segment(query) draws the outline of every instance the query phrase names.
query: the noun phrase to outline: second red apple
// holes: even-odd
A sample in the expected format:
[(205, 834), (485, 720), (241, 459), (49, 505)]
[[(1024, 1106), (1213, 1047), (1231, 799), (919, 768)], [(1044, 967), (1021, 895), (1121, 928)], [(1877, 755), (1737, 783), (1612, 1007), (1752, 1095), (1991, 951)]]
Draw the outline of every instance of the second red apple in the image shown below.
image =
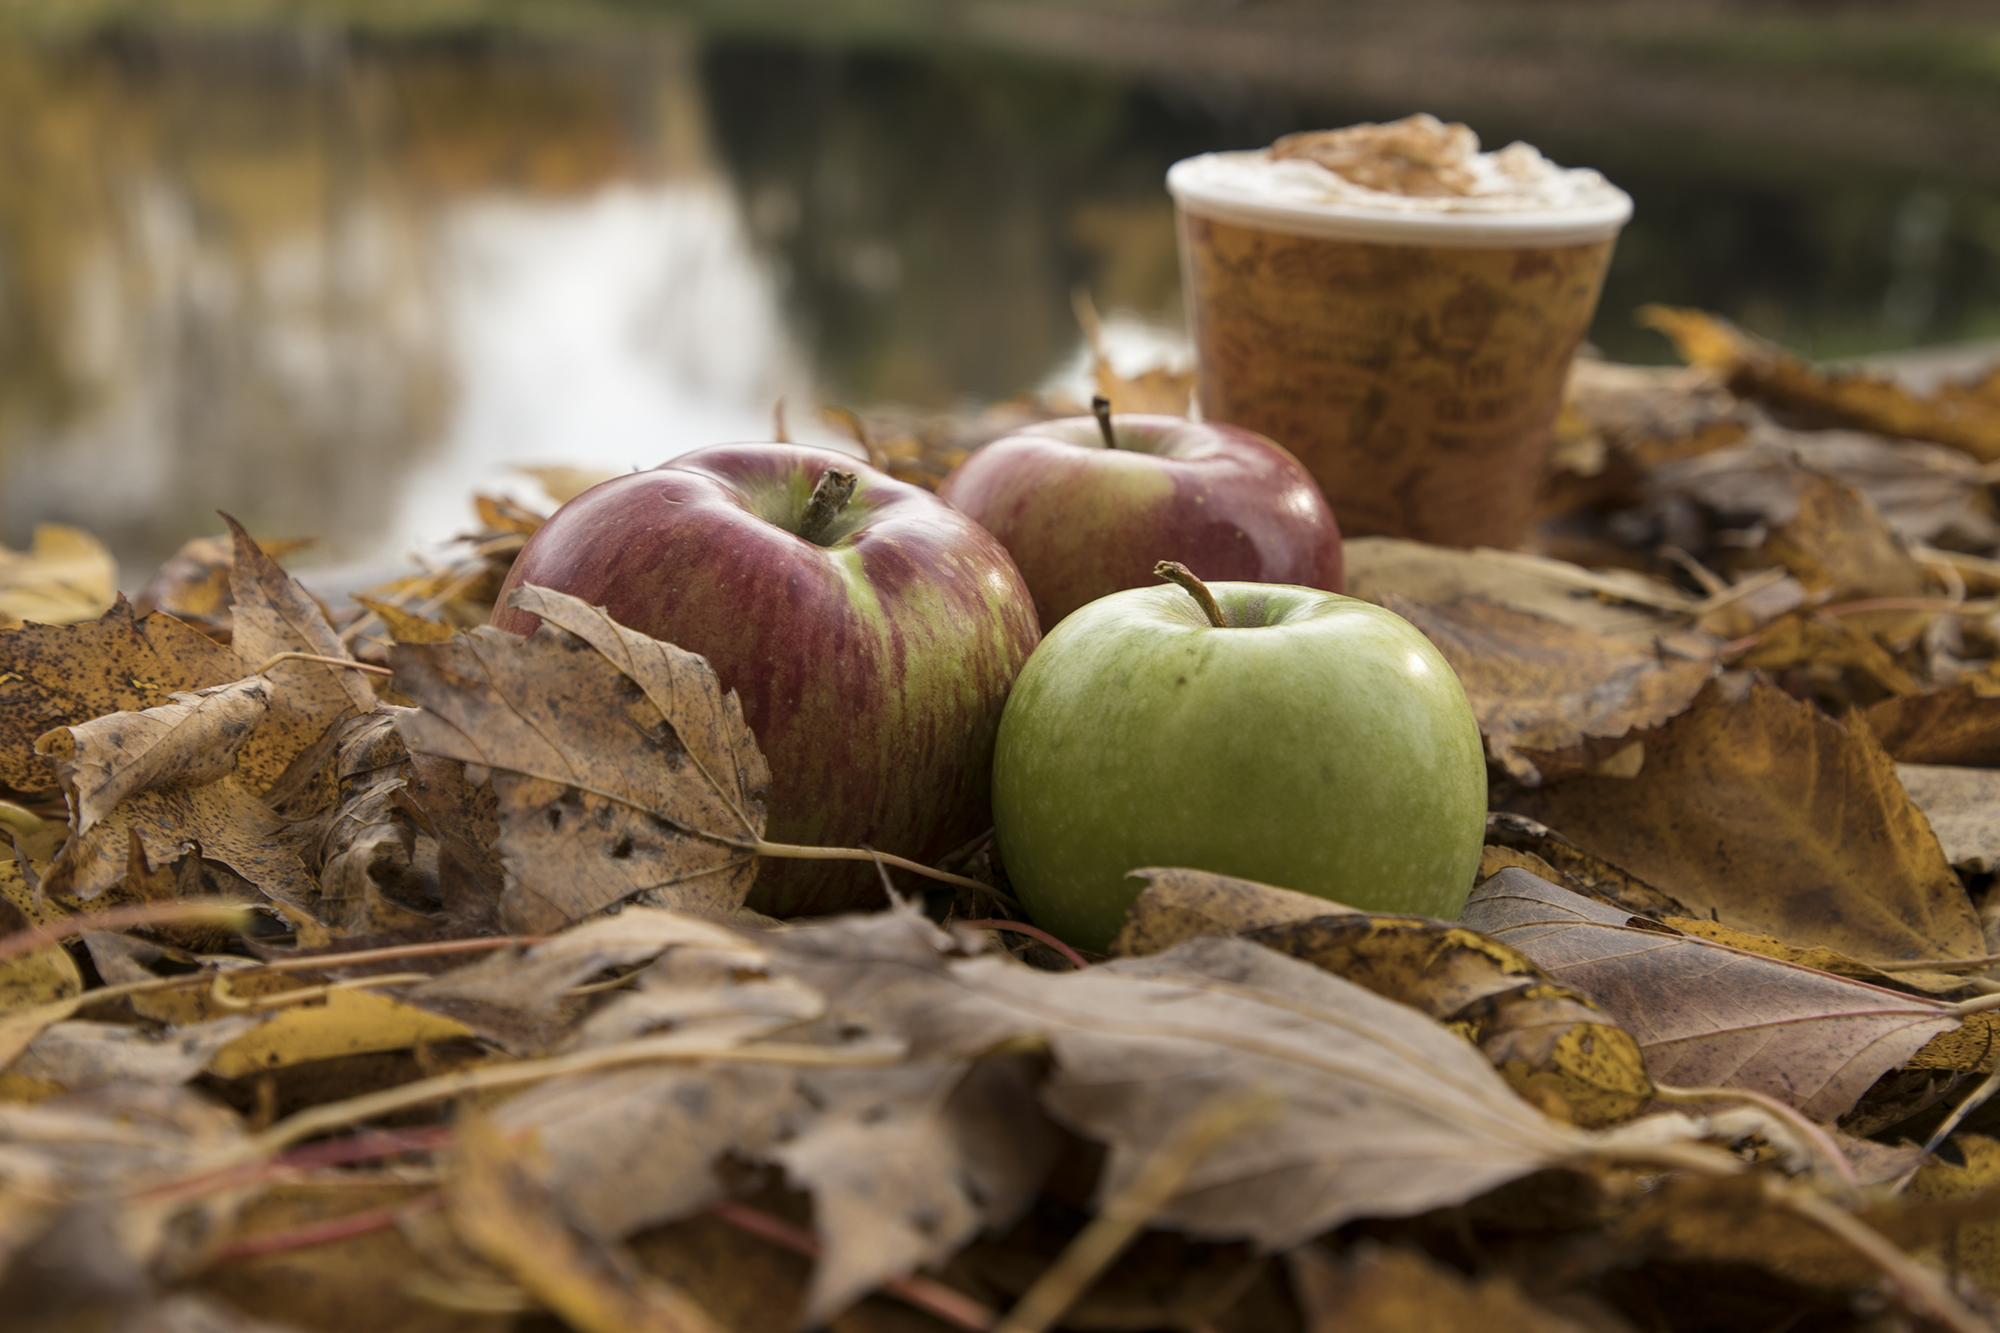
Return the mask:
[(1333, 514), (1309, 473), (1273, 440), (1243, 428), (1160, 415), (1125, 414), (1101, 420), (1083, 417), (1038, 423), (977, 450), (943, 483), (939, 496), (993, 533), (1020, 567), (1044, 632), (1080, 606), (1116, 591), (1155, 584), (1153, 566), (1162, 559), (1185, 563), (1203, 579), (1292, 584), (1344, 592), (1340, 535)]

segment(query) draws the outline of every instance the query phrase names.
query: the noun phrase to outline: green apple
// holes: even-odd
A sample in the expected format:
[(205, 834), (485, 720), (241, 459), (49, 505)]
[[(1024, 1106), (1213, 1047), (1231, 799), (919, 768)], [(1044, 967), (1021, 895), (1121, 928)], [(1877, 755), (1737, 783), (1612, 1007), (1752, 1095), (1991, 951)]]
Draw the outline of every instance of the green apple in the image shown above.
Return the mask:
[(1036, 922), (1081, 949), (1104, 950), (1141, 887), (1127, 872), (1147, 866), (1184, 866), (1238, 876), (1327, 897), (1357, 908), (1454, 918), (1470, 892), (1485, 835), (1486, 775), (1480, 734), (1460, 683), (1445, 659), (1414, 626), (1382, 607), (1329, 592), (1289, 585), (1222, 582), (1205, 587), (1174, 565), (1159, 570), (1186, 585), (1130, 589), (1091, 602), (1062, 621), (1030, 656), (1004, 708), (993, 764), (993, 806), (999, 849), (1014, 888)]

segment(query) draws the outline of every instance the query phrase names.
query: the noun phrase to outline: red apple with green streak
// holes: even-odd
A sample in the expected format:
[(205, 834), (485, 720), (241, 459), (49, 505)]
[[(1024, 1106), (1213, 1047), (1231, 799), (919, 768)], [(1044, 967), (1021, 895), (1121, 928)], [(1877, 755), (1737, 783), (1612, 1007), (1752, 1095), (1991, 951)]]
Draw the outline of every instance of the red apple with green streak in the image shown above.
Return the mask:
[[(928, 864), (988, 826), (991, 751), (1007, 692), (1039, 636), (1028, 592), (1006, 550), (984, 529), (927, 493), (835, 451), (778, 444), (713, 447), (598, 485), (566, 504), (525, 544), (499, 596), (494, 625), (527, 635), (540, 620), (505, 603), (512, 588), (526, 582), (570, 593), (632, 628), (707, 657), (725, 688), (735, 690), (772, 772), (767, 839), (774, 843), (873, 848)], [(848, 910), (882, 901), (880, 878), (870, 863), (765, 859), (748, 905), (781, 916)]]
[(1115, 591), (1154, 585), (1153, 565), (1162, 558), (1183, 562), (1209, 579), (1298, 585), (1334, 592), (1344, 591), (1341, 540), (1334, 516), (1312, 477), (1288, 452), (1266, 437), (1235, 426), (1160, 415), (1112, 414), (1100, 398), (1096, 415), (1038, 423), (977, 450), (943, 483), (939, 496), (983, 525), (1006, 547), (1023, 573), (1044, 633), (1075, 609)]

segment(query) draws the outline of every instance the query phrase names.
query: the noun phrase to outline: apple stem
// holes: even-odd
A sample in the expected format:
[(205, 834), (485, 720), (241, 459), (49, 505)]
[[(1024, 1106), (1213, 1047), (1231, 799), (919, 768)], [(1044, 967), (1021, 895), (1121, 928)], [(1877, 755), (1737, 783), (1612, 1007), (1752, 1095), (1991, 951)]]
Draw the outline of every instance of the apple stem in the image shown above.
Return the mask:
[(1199, 605), (1212, 627), (1219, 628), (1231, 627), (1208, 587), (1183, 564), (1173, 561), (1159, 561), (1153, 569), (1156, 576), (1173, 583), (1185, 590)]
[(824, 538), (834, 520), (850, 499), (857, 484), (857, 474), (831, 467), (821, 475), (808, 501), (797, 530), (798, 537), (817, 545), (826, 545)]
[(1102, 395), (1097, 395), (1092, 398), (1091, 405), (1093, 414), (1096, 418), (1106, 447), (1110, 449), (1118, 449), (1113, 427), (1110, 400)]

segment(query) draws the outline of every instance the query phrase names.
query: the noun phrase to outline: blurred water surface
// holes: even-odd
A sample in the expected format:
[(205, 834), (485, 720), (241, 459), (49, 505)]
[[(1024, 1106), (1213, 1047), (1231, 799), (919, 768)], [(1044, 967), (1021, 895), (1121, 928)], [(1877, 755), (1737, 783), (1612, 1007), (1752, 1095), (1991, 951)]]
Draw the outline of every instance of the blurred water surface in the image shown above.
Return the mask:
[[(951, 43), (842, 44), (652, 22), (569, 31), (458, 30), (373, 36), (339, 27), (0, 33), (0, 540), (19, 547), (36, 521), (73, 521), (109, 539), (132, 581), (226, 508), (262, 534), (319, 536), (319, 562), (377, 561), (458, 530), (473, 488), (498, 484), (514, 462), (647, 467), (694, 446), (767, 435), (775, 399), (949, 405), (1021, 392), (1076, 358), (1070, 291), (1084, 285), (1130, 329), (1172, 338), (1180, 313), (1172, 218), (1160, 176), (1178, 156), (1433, 105), (1394, 88), (1306, 89)], [(1891, 150), (1763, 153), (1645, 129), (1610, 134), (1584, 107), (1557, 115), (1528, 98), (1473, 120), (1491, 146), (1524, 136), (1561, 161), (1598, 166), (1638, 200), (1592, 337), (1613, 356), (1661, 360), (1667, 348), (1629, 318), (1643, 300), (1704, 304), (1820, 356), (2000, 334), (2000, 172), (1977, 160), (1956, 171)]]

